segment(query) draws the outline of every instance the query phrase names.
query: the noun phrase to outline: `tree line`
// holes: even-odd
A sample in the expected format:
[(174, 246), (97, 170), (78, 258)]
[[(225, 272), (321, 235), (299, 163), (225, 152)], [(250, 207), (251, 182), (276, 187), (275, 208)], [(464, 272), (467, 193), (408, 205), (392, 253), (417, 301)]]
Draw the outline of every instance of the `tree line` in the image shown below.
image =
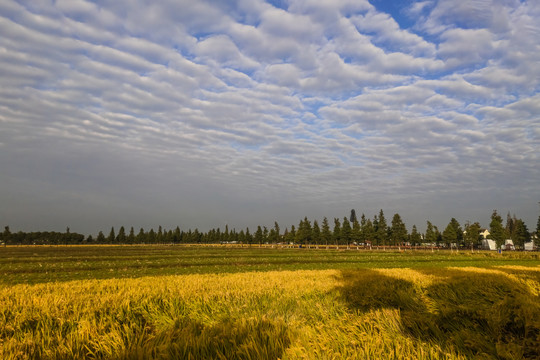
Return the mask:
[[(348, 217), (334, 218), (331, 223), (325, 216), (320, 224), (317, 220), (310, 221), (306, 216), (297, 226), (293, 225), (282, 230), (276, 221), (273, 227), (259, 226), (253, 231), (248, 228), (239, 230), (215, 228), (204, 233), (197, 229), (184, 231), (178, 228), (167, 230), (159, 226), (157, 231), (152, 228), (147, 231), (141, 228), (137, 232), (132, 226), (127, 232), (123, 225), (116, 231), (113, 226), (106, 235), (101, 230), (96, 237), (71, 232), (68, 227), (65, 232), (11, 232), (8, 225), (0, 235), (0, 243), (7, 245), (64, 245), (87, 244), (217, 244), (229, 243), (248, 244), (282, 243), (302, 245), (368, 245), (375, 246), (432, 245), (450, 247), (454, 246), (471, 248), (478, 247), (483, 237), (480, 233), (484, 230), (477, 221), (473, 223), (467, 221), (463, 226), (453, 217), (442, 232), (428, 220), (425, 231), (421, 234), (414, 224), (409, 232), (399, 213), (394, 214), (389, 223), (382, 209), (371, 218), (367, 218), (363, 213), (358, 220), (354, 208)], [(526, 242), (540, 238), (540, 215), (538, 221), (536, 231), (531, 233), (522, 219), (507, 215), (506, 225), (495, 209), (491, 216), (488, 238), (493, 239), (499, 248), (508, 239), (512, 239), (515, 245), (522, 248)]]

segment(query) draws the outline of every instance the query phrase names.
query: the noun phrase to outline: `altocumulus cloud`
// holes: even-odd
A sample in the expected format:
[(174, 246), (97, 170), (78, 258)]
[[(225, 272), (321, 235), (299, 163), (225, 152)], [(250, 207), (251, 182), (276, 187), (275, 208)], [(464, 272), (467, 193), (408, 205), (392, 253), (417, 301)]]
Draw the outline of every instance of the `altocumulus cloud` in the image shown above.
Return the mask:
[(0, 219), (16, 230), (72, 229), (90, 234), (113, 226), (158, 227), (239, 227), (295, 223), (305, 216), (314, 219), (346, 215), (351, 208), (370, 217), (382, 207), (388, 215), (398, 211), (410, 227), (414, 222), (423, 231), (426, 219), (444, 227), (451, 217), (480, 222), (486, 227), (492, 210), (515, 213), (534, 228), (540, 194), (540, 93), (540, 2), (532, 0), (454, 0), (393, 2), (380, 0), (214, 1), (3, 1), (0, 9)]

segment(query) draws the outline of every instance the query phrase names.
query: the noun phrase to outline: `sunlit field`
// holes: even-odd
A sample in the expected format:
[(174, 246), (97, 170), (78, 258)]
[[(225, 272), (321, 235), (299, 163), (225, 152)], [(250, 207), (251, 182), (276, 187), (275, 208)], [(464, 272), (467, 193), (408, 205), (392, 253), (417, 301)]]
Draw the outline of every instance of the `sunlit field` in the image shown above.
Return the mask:
[(536, 359), (540, 357), (540, 261), (537, 253), (482, 253), (435, 251), (351, 251), (287, 249), (113, 246), (85, 247), (0, 247), (0, 359), (46, 359), (153, 359), (442, 359)]
[(131, 278), (147, 276), (221, 273), (233, 273), (257, 271), (300, 270), (320, 270), (329, 269), (346, 270), (380, 268), (436, 268), (452, 266), (486, 266), (511, 265), (536, 266), (540, 264), (540, 253), (506, 252), (499, 254), (494, 251), (471, 252), (467, 251), (408, 251), (343, 250), (268, 248), (261, 248), (257, 246), (238, 248), (223, 247), (179, 246), (16, 246), (0, 248), (0, 282), (6, 284), (56, 282), (88, 279)]

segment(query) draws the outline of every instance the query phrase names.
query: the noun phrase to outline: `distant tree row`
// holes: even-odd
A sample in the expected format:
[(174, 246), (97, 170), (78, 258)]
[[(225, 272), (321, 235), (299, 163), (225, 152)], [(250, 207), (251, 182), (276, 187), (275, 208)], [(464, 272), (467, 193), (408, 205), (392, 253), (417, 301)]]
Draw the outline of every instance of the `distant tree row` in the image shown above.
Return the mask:
[(46, 244), (57, 245), (80, 244), (84, 243), (85, 237), (84, 235), (70, 232), (68, 227), (64, 233), (58, 232), (32, 232), (28, 233), (20, 231), (15, 233), (11, 233), (9, 226), (5, 226), (4, 231), (0, 235), (0, 243), (7, 245), (13, 244), (20, 245), (41, 245)]
[[(456, 246), (473, 248), (480, 245), (482, 228), (478, 222), (466, 222), (463, 228), (454, 217), (442, 232), (428, 220), (425, 233), (420, 233), (414, 224), (409, 232), (399, 213), (394, 214), (389, 225), (382, 209), (371, 220), (363, 214), (358, 220), (354, 208), (348, 217), (334, 218), (332, 223), (325, 217), (320, 224), (316, 219), (312, 223), (306, 216), (297, 226), (293, 225), (281, 232), (280, 225), (276, 221), (273, 227), (258, 226), (254, 232), (247, 228), (239, 231), (235, 229), (229, 230), (227, 225), (223, 231), (219, 228), (202, 233), (199, 229), (184, 231), (177, 227), (173, 230), (166, 230), (159, 226), (157, 230), (151, 229), (147, 231), (142, 228), (137, 232), (132, 226), (127, 233), (123, 226), (116, 232), (113, 226), (106, 236), (101, 230), (96, 238), (72, 232), (67, 228), (65, 233), (55, 232), (22, 232), (12, 233), (7, 225), (0, 235), (0, 244), (32, 245), (107, 244), (172, 244), (193, 243), (206, 244), (229, 243), (254, 244), (273, 243), (284, 243), (308, 245), (338, 245), (369, 244), (373, 246), (394, 246), (431, 244), (448, 247)], [(500, 248), (506, 239), (512, 239), (516, 246), (521, 247), (532, 238), (540, 238), (540, 217), (539, 217), (536, 231), (531, 234), (522, 220), (508, 214), (505, 226), (500, 215), (495, 210), (492, 214), (489, 229), (490, 236)]]

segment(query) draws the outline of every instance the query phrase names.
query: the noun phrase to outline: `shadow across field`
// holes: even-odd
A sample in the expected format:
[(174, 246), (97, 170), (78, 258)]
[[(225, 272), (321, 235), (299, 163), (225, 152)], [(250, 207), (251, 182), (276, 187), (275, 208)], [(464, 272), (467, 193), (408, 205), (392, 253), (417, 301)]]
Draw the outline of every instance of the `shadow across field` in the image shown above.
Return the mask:
[(188, 359), (275, 359), (282, 358), (284, 350), (289, 346), (290, 340), (287, 327), (284, 322), (267, 319), (245, 319), (225, 321), (211, 326), (206, 326), (192, 319), (188, 318), (177, 320), (171, 332), (163, 334), (162, 338), (156, 336), (157, 344), (151, 348), (167, 348), (165, 353), (167, 358)]
[[(381, 309), (394, 309), (399, 311), (401, 328), (404, 334), (420, 341), (438, 344), (444, 352), (452, 352), (468, 357), (491, 359), (540, 359), (540, 301), (536, 290), (530, 288), (507, 271), (464, 269), (412, 270), (404, 269), (401, 274), (389, 271), (379, 270), (341, 271), (343, 285), (341, 291), (343, 298), (351, 309), (366, 312)], [(531, 272), (536, 282), (540, 281), (540, 272)]]

